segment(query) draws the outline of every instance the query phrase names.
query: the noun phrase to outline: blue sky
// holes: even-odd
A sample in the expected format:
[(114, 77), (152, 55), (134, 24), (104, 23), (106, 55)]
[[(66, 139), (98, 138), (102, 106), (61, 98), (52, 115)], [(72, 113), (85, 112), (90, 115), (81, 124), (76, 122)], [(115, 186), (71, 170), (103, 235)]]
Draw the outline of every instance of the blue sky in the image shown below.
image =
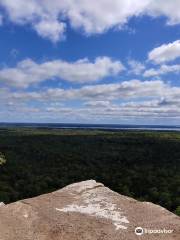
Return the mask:
[(103, 123), (154, 124), (171, 124), (175, 125), (180, 124), (180, 0), (160, 0), (130, 1), (117, 0), (113, 2), (108, 0), (93, 1), (81, 0), (55, 1), (46, 0), (42, 1), (30, 0), (25, 4), (23, 0), (0, 0), (0, 116), (0, 122), (48, 122)]

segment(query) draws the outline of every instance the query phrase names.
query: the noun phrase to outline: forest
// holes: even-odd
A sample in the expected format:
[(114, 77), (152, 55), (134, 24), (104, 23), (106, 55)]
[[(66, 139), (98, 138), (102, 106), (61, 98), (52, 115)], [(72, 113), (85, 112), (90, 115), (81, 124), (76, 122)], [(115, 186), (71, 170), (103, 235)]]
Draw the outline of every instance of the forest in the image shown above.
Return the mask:
[(54, 191), (72, 183), (84, 180), (93, 179), (102, 183), (113, 190), (121, 194), (129, 196), (142, 201), (149, 201), (160, 205), (179, 215), (180, 215), (180, 133), (176, 132), (126, 131), (82, 130), (64, 129), (60, 129), (0, 128), (0, 202), (8, 203), (27, 198)]

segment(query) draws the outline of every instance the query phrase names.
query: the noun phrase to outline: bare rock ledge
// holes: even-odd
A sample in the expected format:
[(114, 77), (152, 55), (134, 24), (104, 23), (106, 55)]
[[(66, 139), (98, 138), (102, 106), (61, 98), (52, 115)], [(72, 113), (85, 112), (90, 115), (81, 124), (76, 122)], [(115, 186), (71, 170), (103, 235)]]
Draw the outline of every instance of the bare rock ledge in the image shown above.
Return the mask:
[[(34, 198), (23, 200), (7, 205), (0, 204), (0, 240), (123, 240), (150, 239), (161, 240), (180, 240), (180, 218), (167, 210), (157, 205), (146, 202), (140, 202), (133, 199), (114, 192), (104, 186), (104, 185), (93, 180), (73, 184), (53, 193), (42, 195)], [(135, 227), (143, 228), (143, 235), (135, 235)]]

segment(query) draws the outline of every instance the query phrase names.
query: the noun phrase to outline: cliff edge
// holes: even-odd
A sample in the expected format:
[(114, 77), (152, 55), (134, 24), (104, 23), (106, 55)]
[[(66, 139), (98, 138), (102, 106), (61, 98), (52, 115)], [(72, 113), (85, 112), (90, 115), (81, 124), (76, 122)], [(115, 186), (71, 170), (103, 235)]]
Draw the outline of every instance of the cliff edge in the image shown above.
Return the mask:
[(6, 205), (0, 204), (0, 240), (135, 240), (137, 239), (180, 240), (180, 218), (167, 210), (157, 205), (146, 202), (140, 202), (128, 197), (119, 194), (112, 191), (103, 185), (92, 180), (81, 182), (70, 185), (60, 190), (33, 198), (19, 201), (11, 204)]

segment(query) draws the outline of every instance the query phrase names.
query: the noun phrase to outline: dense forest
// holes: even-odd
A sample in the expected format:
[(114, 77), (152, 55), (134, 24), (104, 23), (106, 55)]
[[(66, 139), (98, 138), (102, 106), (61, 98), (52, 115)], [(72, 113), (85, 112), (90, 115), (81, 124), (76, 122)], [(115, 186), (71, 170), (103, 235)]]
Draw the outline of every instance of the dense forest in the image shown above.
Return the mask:
[(113, 190), (125, 195), (144, 201), (150, 201), (158, 204), (180, 215), (180, 133), (170, 132), (117, 131), (84, 130), (32, 129), (5, 129), (1, 128), (0, 133), (0, 201), (7, 203), (49, 192), (59, 189), (71, 183), (89, 179), (94, 179), (101, 182)]

